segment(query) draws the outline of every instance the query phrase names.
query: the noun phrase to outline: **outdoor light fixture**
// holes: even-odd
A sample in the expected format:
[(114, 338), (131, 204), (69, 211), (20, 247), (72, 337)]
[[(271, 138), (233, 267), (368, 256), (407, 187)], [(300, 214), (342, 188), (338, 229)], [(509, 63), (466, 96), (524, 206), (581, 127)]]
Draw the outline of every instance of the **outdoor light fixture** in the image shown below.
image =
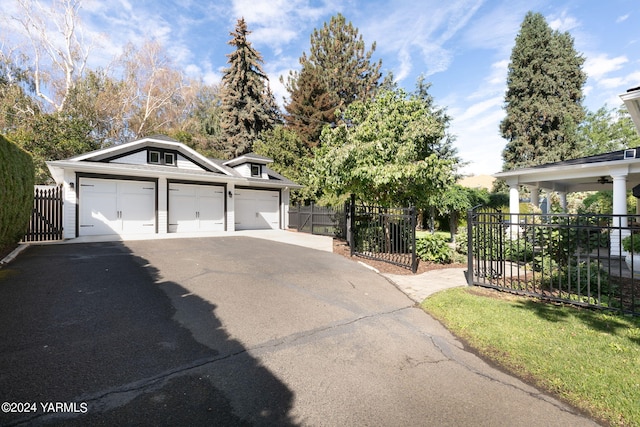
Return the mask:
[(70, 182), (69, 185), (70, 189), (73, 191), (75, 187), (75, 186), (74, 182)]
[(233, 194), (232, 195), (232, 191), (229, 190), (228, 193), (229, 198), (232, 198)]

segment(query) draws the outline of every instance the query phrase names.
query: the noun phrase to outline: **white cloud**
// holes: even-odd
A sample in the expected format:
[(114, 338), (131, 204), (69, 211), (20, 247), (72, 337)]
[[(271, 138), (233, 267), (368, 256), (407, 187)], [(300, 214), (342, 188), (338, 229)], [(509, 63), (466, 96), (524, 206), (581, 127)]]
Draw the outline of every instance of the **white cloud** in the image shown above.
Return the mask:
[(623, 55), (612, 58), (610, 58), (608, 54), (604, 53), (592, 54), (587, 57), (584, 66), (584, 71), (587, 73), (588, 77), (598, 81), (602, 79), (606, 75), (620, 69), (629, 61), (627, 57)]
[(551, 15), (548, 19), (548, 23), (549, 27), (555, 30), (562, 32), (570, 32), (581, 26), (580, 23), (575, 17), (568, 15), (566, 11), (562, 11), (560, 16)]
[(627, 14), (620, 16), (616, 19), (616, 23), (620, 23), (626, 21), (630, 16), (630, 14)]
[(393, 8), (380, 8), (379, 12), (370, 14), (362, 27), (362, 31), (368, 44), (375, 39), (379, 51), (387, 58), (394, 58), (399, 63), (394, 71), (397, 80), (401, 80), (410, 74), (415, 67), (423, 70), (422, 74), (427, 76), (447, 70), (453, 58), (453, 52), (447, 47), (447, 43), (463, 29), (482, 4), (484, 0), (458, 0), (445, 3), (430, 1), (426, 4), (419, 2), (404, 2), (394, 3)]

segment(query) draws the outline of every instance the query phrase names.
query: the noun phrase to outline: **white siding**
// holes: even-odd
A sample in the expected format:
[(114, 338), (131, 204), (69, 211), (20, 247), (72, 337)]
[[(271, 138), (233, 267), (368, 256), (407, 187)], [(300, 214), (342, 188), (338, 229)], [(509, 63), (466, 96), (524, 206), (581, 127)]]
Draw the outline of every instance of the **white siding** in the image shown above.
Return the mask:
[(245, 163), (234, 167), (234, 168), (241, 176), (246, 177), (251, 177), (251, 169), (249, 164)]
[(147, 164), (147, 152), (148, 151), (144, 150), (139, 152), (134, 153), (112, 160), (111, 163), (132, 164)]
[[(77, 194), (76, 196), (77, 186), (75, 172), (70, 170), (66, 170), (64, 176), (65, 183), (64, 188), (63, 221), (63, 238), (68, 239), (77, 237), (76, 234), (76, 212)], [(70, 183), (74, 183), (74, 189), (71, 189)]]
[(167, 179), (164, 177), (160, 177), (158, 181), (158, 234), (164, 234), (168, 233), (168, 223), (167, 200)]
[(202, 168), (186, 158), (179, 154), (178, 155), (176, 161), (176, 163), (177, 167), (181, 169), (198, 170), (203, 170)]

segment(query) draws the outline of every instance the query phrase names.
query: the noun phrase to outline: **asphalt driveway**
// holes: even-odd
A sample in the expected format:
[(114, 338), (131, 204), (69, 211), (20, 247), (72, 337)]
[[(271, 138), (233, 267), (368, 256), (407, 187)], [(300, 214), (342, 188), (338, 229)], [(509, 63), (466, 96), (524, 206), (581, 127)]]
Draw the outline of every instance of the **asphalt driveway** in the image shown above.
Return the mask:
[(481, 361), (384, 278), (362, 266), (334, 254), (261, 239), (229, 236), (211, 238), (32, 246), (0, 272), (0, 402), (9, 402), (0, 415), (0, 424), (129, 425), (456, 425), (588, 425), (593, 423), (569, 407)]

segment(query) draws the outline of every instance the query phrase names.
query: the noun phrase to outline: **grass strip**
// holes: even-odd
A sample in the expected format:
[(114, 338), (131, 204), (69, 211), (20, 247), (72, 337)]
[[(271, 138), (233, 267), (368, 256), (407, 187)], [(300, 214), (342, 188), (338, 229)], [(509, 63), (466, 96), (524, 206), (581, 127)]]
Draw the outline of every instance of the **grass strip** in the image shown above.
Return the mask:
[(481, 288), (454, 288), (435, 294), (422, 303), (423, 309), (439, 320), (453, 333), (464, 340), (481, 354), (498, 363), (517, 376), (533, 382), (539, 387), (554, 393), (573, 405), (590, 413), (594, 418), (604, 420), (613, 425), (640, 426), (640, 318), (547, 303), (532, 299)]

